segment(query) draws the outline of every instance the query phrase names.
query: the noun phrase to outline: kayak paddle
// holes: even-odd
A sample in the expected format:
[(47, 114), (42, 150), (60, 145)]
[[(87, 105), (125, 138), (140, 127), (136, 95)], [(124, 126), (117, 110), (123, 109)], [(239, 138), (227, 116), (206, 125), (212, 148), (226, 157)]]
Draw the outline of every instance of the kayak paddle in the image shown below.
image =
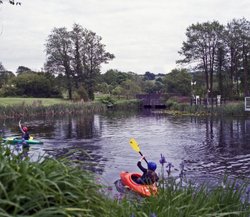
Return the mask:
[[(130, 142), (131, 147), (142, 156), (143, 156), (143, 155), (140, 150), (140, 148), (138, 144), (134, 138), (131, 138), (129, 144)], [(148, 163), (146, 159), (144, 157), (145, 162)]]

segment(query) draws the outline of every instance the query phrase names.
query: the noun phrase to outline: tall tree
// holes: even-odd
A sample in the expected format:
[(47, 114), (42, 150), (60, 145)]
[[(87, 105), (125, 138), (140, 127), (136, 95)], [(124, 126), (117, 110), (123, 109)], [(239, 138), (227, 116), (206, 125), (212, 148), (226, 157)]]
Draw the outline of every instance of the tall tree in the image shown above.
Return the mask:
[(19, 66), (17, 69), (16, 73), (19, 74), (21, 74), (26, 72), (30, 72), (33, 71), (29, 68), (24, 66)]
[(72, 58), (72, 42), (70, 36), (70, 34), (65, 27), (61, 28), (54, 28), (49, 36), (47, 40), (46, 47), (47, 60), (45, 65), (45, 69), (50, 72), (55, 73), (62, 73), (66, 76), (67, 80), (67, 89), (68, 91), (69, 99), (72, 99), (72, 70), (71, 66)]
[(84, 70), (85, 77), (85, 81), (90, 99), (94, 99), (94, 90), (95, 82), (96, 78), (100, 72), (100, 68), (102, 63), (107, 63), (114, 58), (114, 55), (110, 53), (105, 51), (105, 45), (101, 43), (102, 38), (95, 33), (89, 30), (85, 29), (84, 31), (83, 38), (83, 46), (81, 50), (82, 62)]
[(0, 71), (6, 71), (6, 70), (2, 63), (0, 61)]
[(225, 42), (228, 49), (228, 57), (230, 77), (230, 85), (232, 89), (235, 82), (237, 86), (236, 88), (239, 96), (239, 83), (240, 79), (242, 80), (244, 89), (244, 94), (245, 96), (249, 94), (248, 86), (250, 69), (249, 65), (250, 59), (249, 61), (250, 55), (250, 22), (244, 18), (238, 20), (234, 19), (226, 25), (226, 33), (224, 36)]
[(70, 33), (71, 38), (73, 47), (73, 54), (72, 65), (74, 72), (74, 79), (76, 87), (77, 88), (78, 88), (80, 84), (78, 83), (82, 83), (84, 80), (84, 74), (81, 56), (81, 50), (83, 46), (83, 28), (78, 24), (74, 24), (73, 27), (72, 31)]
[(207, 94), (211, 94), (212, 96), (213, 90), (213, 78), (215, 66), (215, 59), (218, 52), (220, 42), (222, 38), (223, 26), (216, 21), (212, 22), (199, 23), (194, 24), (187, 28), (186, 37), (187, 35), (187, 41), (183, 43), (182, 50), (178, 52), (186, 58), (177, 62), (182, 63), (190, 63), (194, 64), (194, 68), (198, 68), (203, 70), (205, 75), (206, 85)]
[(7, 83), (10, 78), (15, 77), (14, 73), (10, 71), (7, 71), (1, 62), (0, 63), (0, 87), (1, 87), (5, 84)]
[(48, 40), (46, 45), (47, 57), (46, 69), (52, 72), (63, 72), (66, 76), (68, 84), (69, 97), (71, 100), (72, 94), (72, 81), (73, 79), (77, 89), (79, 87), (80, 83), (84, 83), (84, 85), (87, 90), (90, 99), (94, 99), (94, 93), (95, 83), (100, 73), (100, 68), (102, 63), (108, 63), (108, 61), (113, 59), (114, 55), (110, 53), (105, 51), (105, 45), (101, 43), (102, 38), (93, 32), (83, 28), (79, 24), (74, 24), (72, 31), (67, 32), (66, 28), (55, 28), (49, 36)]

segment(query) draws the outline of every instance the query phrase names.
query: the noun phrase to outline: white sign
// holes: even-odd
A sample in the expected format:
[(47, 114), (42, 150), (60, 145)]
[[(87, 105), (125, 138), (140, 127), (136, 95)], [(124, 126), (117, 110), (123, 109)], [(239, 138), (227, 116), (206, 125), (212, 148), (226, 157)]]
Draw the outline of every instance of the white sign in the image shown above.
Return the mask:
[(250, 97), (245, 97), (245, 111), (250, 111)]

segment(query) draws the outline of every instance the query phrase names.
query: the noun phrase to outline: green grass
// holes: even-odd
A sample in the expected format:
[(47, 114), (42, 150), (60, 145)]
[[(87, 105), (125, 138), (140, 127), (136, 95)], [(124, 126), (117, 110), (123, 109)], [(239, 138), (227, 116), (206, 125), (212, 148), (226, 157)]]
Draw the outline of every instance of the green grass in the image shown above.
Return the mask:
[(42, 158), (35, 162), (30, 162), (29, 158), (22, 153), (14, 154), (8, 145), (0, 145), (0, 216), (7, 217), (15, 216), (22, 217), (32, 216), (35, 217), (59, 216), (100, 217), (163, 217), (218, 217), (222, 216), (227, 217), (234, 216), (249, 217), (250, 211), (249, 204), (246, 195), (246, 191), (247, 183), (239, 185), (235, 182), (231, 183), (224, 181), (225, 185), (215, 187), (209, 190), (205, 185), (198, 187), (194, 187), (194, 185), (183, 185), (174, 178), (170, 177), (162, 179), (159, 184), (159, 193), (156, 197), (144, 198), (136, 197), (132, 199), (124, 194), (122, 198), (114, 199), (108, 197), (107, 188), (96, 183), (93, 174), (82, 169), (82, 162), (71, 162), (65, 158), (58, 159), (46, 158)]
[(10, 97), (2, 98), (1, 96), (0, 101), (0, 106), (8, 106), (24, 104), (27, 105), (34, 105), (32, 104), (38, 105), (49, 106), (59, 104), (66, 104), (70, 103), (70, 101), (62, 99), (56, 98), (14, 98)]

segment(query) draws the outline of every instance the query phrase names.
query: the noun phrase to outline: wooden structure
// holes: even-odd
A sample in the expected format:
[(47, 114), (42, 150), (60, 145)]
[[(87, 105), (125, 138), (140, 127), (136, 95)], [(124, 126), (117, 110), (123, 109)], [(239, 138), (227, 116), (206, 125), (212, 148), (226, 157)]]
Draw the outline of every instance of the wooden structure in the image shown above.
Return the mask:
[(136, 95), (136, 98), (142, 101), (142, 104), (144, 108), (150, 108), (161, 109), (166, 108), (165, 102), (166, 96), (165, 94), (157, 93), (154, 93), (150, 94), (140, 94)]

